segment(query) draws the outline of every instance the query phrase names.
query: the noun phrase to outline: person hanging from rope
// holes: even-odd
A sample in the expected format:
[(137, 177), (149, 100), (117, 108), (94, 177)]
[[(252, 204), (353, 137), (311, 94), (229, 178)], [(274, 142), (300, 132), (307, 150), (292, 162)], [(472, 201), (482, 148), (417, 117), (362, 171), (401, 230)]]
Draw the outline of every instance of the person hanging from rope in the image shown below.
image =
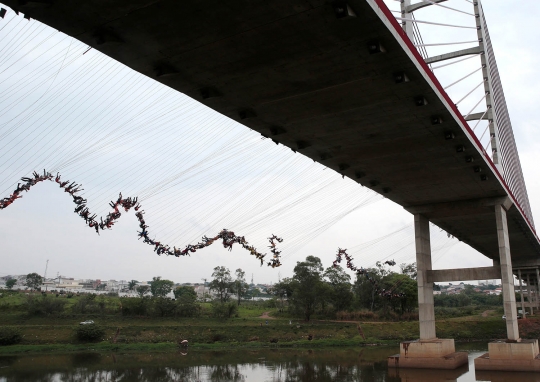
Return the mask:
[[(81, 185), (68, 181), (62, 181), (60, 173), (54, 176), (44, 170), (42, 175), (34, 171), (31, 177), (23, 177), (12, 194), (8, 197), (0, 199), (0, 210), (6, 208), (16, 200), (22, 198), (22, 191), (28, 192), (30, 188), (40, 182), (47, 180), (57, 183), (63, 190), (71, 195), (75, 206), (74, 212), (83, 219), (87, 225), (99, 234), (101, 230), (110, 229), (121, 216), (119, 209), (121, 207), (127, 212), (132, 208), (136, 211), (135, 215), (138, 221), (141, 231), (137, 232), (139, 239), (143, 237), (143, 243), (154, 246), (154, 251), (159, 255), (164, 254), (178, 257), (188, 255), (211, 245), (221, 238), (224, 247), (231, 251), (234, 244), (238, 244), (258, 259), (263, 266), (266, 254), (259, 253), (254, 246), (249, 245), (244, 236), (238, 236), (233, 232), (226, 229), (221, 230), (216, 236), (211, 238), (204, 235), (201, 242), (194, 245), (188, 244), (183, 250), (163, 244), (150, 238), (147, 230), (148, 226), (143, 217), (144, 213), (137, 197), (129, 197), (124, 199), (120, 192), (117, 201), (111, 201), (109, 205), (114, 210), (107, 214), (105, 218), (100, 217), (98, 223), (96, 214), (91, 214), (87, 204), (87, 200), (76, 194), (83, 190)], [(270, 248), (273, 258), (266, 264), (274, 268), (280, 266), (280, 252), (277, 248), (277, 243), (282, 243), (282, 239), (272, 234), (268, 239), (270, 243)]]

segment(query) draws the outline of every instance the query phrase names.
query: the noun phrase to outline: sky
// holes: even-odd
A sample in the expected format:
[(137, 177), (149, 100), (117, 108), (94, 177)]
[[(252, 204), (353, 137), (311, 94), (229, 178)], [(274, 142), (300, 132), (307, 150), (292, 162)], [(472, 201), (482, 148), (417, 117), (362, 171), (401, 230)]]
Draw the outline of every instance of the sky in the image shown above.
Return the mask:
[[(39, 185), (0, 213), (0, 276), (36, 272), (43, 274), (48, 259), (47, 276), (128, 280), (151, 280), (155, 275), (183, 283), (210, 279), (214, 267), (242, 268), (257, 283), (270, 283), (292, 275), (295, 264), (311, 254), (320, 257), (325, 267), (332, 265), (338, 247), (351, 250), (357, 265), (372, 266), (377, 260), (394, 259), (398, 264), (414, 262), (412, 216), (399, 206), (327, 168), (270, 141), (177, 92), (132, 71), (83, 44), (34, 20), (28, 21), (9, 10), (0, 25), (0, 197), (8, 196), (20, 178), (43, 168), (84, 185), (89, 207), (100, 216), (109, 213), (108, 202), (117, 198), (120, 191), (125, 196), (139, 196), (150, 231), (160, 241), (181, 247), (228, 228), (243, 236), (263, 252), (268, 252), (266, 238), (273, 234), (283, 237), (282, 268), (260, 267), (258, 261), (237, 246), (231, 253), (217, 244), (184, 258), (157, 256), (150, 247), (137, 240), (137, 222), (132, 212), (125, 214), (114, 227), (98, 236), (74, 213), (71, 199), (53, 183)], [(540, 54), (534, 48), (540, 36), (535, 25), (540, 6), (537, 2), (520, 2), (519, 6), (504, 0), (488, 0), (483, 4), (508, 106), (534, 217), (540, 216), (540, 184), (535, 166), (540, 162), (540, 152), (536, 111), (540, 92), (535, 69), (540, 67)], [(434, 226), (431, 230), (434, 268), (489, 266), (491, 261)], [(424, 44), (470, 41), (476, 38), (474, 30), (419, 24)], [(473, 16), (434, 6), (418, 11), (416, 19), (459, 25), (475, 25)], [(444, 87), (479, 68), (479, 57), (434, 70)], [(478, 73), (446, 89), (456, 103), (482, 80)], [(457, 106), (465, 115), (484, 95), (479, 88)], [(426, 46), (428, 55), (434, 55), (474, 45)], [(465, 0), (449, 0), (443, 4), (470, 13), (472, 5)], [(390, 9), (399, 11), (399, 2), (387, 0)], [(486, 126), (481, 122), (475, 131), (480, 138)], [(482, 144), (490, 143), (484, 134)]]

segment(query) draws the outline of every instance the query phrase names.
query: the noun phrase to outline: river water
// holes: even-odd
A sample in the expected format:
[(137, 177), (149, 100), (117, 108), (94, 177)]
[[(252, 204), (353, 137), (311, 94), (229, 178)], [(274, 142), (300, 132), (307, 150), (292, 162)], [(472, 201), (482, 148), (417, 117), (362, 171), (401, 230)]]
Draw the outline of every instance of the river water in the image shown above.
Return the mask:
[(469, 365), (456, 370), (448, 371), (401, 369), (387, 369), (386, 358), (399, 352), (399, 347), (330, 348), (326, 349), (276, 349), (201, 351), (194, 351), (166, 353), (100, 353), (92, 352), (68, 354), (0, 356), (0, 382), (90, 382), (96, 381), (135, 382), (202, 381), (223, 382), (227, 381), (284, 382), (316, 382), (375, 381), (402, 382), (469, 381), (518, 382), (540, 381), (540, 373), (474, 373), (473, 359), (486, 352), (487, 344), (483, 343), (458, 344), (458, 350), (469, 352)]

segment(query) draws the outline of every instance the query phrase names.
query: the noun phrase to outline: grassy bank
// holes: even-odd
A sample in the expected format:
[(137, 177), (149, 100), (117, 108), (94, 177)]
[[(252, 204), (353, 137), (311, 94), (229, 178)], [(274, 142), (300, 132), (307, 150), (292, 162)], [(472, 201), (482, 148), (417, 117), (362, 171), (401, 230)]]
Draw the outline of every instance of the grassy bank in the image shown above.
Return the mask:
[[(338, 346), (364, 346), (376, 344), (396, 344), (402, 341), (418, 338), (418, 320), (404, 321), (379, 321), (380, 317), (372, 314), (372, 320), (347, 321), (315, 320), (304, 322), (291, 317), (286, 313), (279, 313), (261, 303), (247, 303), (240, 306), (236, 316), (225, 320), (212, 318), (210, 304), (200, 304), (198, 317), (167, 317), (123, 315), (120, 310), (121, 301), (116, 297), (98, 298), (95, 312), (78, 313), (77, 304), (85, 297), (64, 298), (66, 306), (58, 313), (43, 315), (31, 314), (25, 304), (26, 296), (17, 293), (3, 296), (0, 300), (0, 327), (9, 329), (20, 334), (20, 341), (15, 345), (0, 346), (0, 354), (54, 352), (74, 352), (91, 350), (104, 351), (177, 351), (179, 342), (185, 339), (189, 341), (190, 349), (203, 349), (287, 347), (310, 348)], [(441, 338), (453, 338), (457, 341), (484, 341), (506, 337), (505, 323), (497, 309), (487, 310), (478, 308), (470, 316), (450, 318), (449, 308), (437, 313), (437, 335)], [(75, 333), (80, 321), (92, 320), (103, 329), (103, 334), (92, 343), (78, 341)], [(540, 338), (540, 321), (533, 318), (520, 321), (520, 331), (523, 338)]]
[[(362, 346), (376, 344), (395, 344), (401, 341), (418, 338), (418, 322), (358, 322), (315, 321), (307, 323), (294, 321), (290, 325), (288, 319), (272, 319), (268, 320), (255, 317), (249, 318), (236, 318), (225, 321), (210, 319), (186, 319), (130, 318), (100, 316), (89, 317), (105, 329), (105, 335), (97, 343), (82, 343), (76, 340), (74, 333), (80, 317), (57, 317), (25, 318), (12, 314), (9, 325), (2, 325), (18, 330), (22, 336), (21, 344), (0, 347), (0, 354), (52, 352), (97, 351), (176, 351), (178, 347), (177, 343), (184, 339), (188, 340), (192, 349), (254, 348), (273, 347), (303, 347)], [(477, 341), (504, 338), (506, 331), (504, 321), (498, 316), (472, 316), (437, 321), (437, 333), (440, 338), (453, 338), (457, 341)], [(540, 320), (533, 319), (520, 320), (520, 330), (523, 338), (540, 338)]]

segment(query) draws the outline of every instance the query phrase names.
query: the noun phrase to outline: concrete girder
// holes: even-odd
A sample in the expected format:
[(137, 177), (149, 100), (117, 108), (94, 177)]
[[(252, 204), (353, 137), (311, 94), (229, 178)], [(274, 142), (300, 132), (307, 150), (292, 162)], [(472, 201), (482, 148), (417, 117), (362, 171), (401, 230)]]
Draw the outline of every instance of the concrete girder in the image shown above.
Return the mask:
[(466, 117), (466, 121), (476, 120), (480, 120), (482, 117), (482, 120), (490, 120), (493, 118), (492, 115), (493, 114), (491, 108), (489, 108), (487, 113), (480, 112), (471, 114)]
[(430, 218), (455, 217), (467, 215), (475, 215), (479, 213), (493, 213), (493, 211), (490, 207), (501, 205), (507, 210), (514, 204), (511, 199), (507, 197), (495, 197), (493, 198), (485, 198), (470, 200), (464, 200), (413, 206), (405, 206), (404, 208), (412, 214), (422, 214)]
[(494, 266), (490, 267), (467, 268), (455, 269), (432, 270), (427, 271), (427, 278), (428, 282), (440, 282), (463, 281), (480, 280), (499, 279), (501, 276), (501, 268), (498, 266)]
[(431, 57), (425, 59), (426, 64), (431, 64), (442, 61), (456, 58), (464, 56), (469, 55), (479, 54), (484, 52), (484, 48), (481, 46), (477, 46), (471, 48), (460, 50)]
[(425, 7), (435, 5), (432, 3), (439, 3), (447, 1), (448, 0), (433, 0), (432, 2), (428, 2), (426, 1), (410, 5), (408, 5), (405, 9), (407, 13), (411, 13), (417, 10)]

